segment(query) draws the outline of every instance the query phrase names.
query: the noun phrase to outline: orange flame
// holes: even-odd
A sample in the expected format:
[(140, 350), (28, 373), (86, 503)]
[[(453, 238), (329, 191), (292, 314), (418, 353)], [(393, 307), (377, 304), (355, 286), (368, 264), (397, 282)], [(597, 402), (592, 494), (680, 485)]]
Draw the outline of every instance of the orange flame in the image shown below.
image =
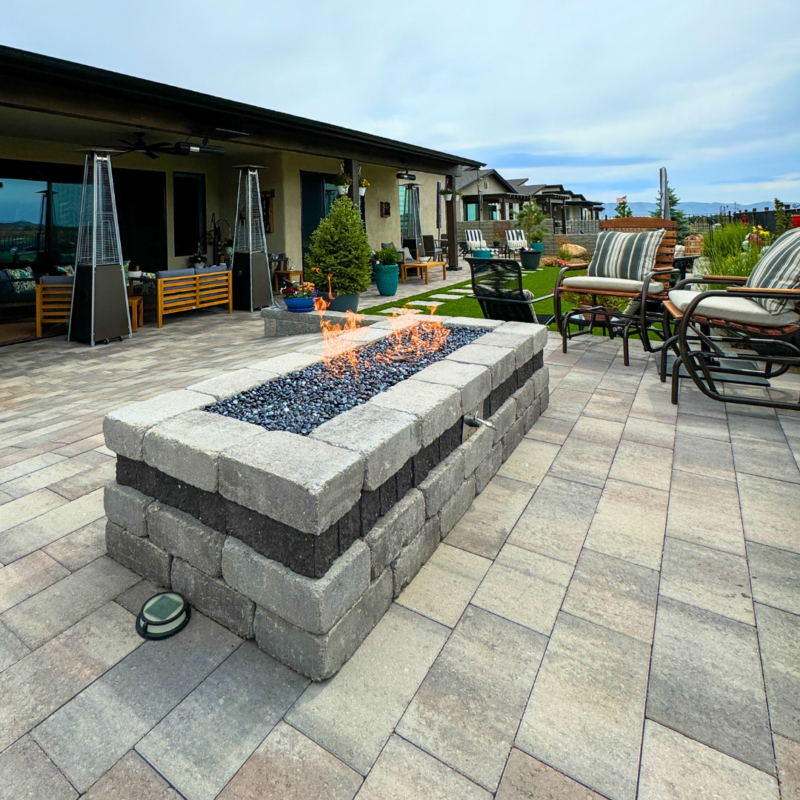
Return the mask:
[[(320, 326), (323, 336), (324, 351), (323, 358), (329, 370), (338, 375), (343, 374), (348, 363), (356, 374), (358, 374), (358, 365), (355, 342), (360, 337), (365, 336), (365, 329), (360, 326), (363, 316), (355, 314), (351, 311), (346, 311), (344, 323), (334, 323), (324, 318), (325, 313), (330, 305), (331, 301), (326, 301), (322, 296), (315, 298), (314, 304), (316, 312), (320, 315)], [(334, 298), (329, 276), (329, 298)]]
[[(440, 320), (431, 318), (427, 320), (423, 317), (414, 316), (418, 313), (415, 309), (401, 315), (394, 314), (390, 319), (392, 331), (389, 337), (391, 344), (390, 348), (376, 357), (380, 361), (387, 363), (414, 359), (436, 351), (442, 347), (450, 334), (450, 330), (442, 325)], [(432, 306), (429, 310), (432, 317), (436, 307)]]

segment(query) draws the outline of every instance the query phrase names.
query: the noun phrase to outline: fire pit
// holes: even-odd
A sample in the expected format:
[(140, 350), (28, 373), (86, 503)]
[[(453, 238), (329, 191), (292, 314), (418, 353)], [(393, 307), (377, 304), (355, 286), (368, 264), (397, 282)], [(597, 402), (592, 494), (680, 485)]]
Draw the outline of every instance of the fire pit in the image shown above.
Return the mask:
[(414, 318), (410, 315), (361, 328), (346, 325), (326, 330), (326, 342), (293, 354), (279, 356), (109, 414), (104, 425), (107, 446), (117, 453), (117, 481), (106, 489), (108, 555), (159, 585), (181, 593), (198, 609), (312, 679), (321, 680), (337, 672), (465, 512), (548, 403), (548, 375), (541, 356), (547, 330), (541, 326), (480, 320)]

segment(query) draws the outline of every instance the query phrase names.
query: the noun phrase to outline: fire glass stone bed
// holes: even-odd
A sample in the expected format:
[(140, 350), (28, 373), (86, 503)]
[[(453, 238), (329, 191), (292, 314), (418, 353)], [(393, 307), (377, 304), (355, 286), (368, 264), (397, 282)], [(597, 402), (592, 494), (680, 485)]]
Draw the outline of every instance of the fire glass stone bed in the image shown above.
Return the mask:
[[(253, 637), (264, 651), (315, 681), (328, 678), (341, 668), (520, 442), (548, 403), (548, 372), (542, 361), (547, 328), (537, 325), (443, 317), (446, 327), (471, 326), (493, 330), (360, 404), (318, 425), (307, 435), (269, 429), (204, 409), (324, 360), (320, 344), (113, 411), (104, 421), (105, 444), (117, 454), (117, 480), (105, 489), (108, 555), (156, 584), (182, 593), (192, 606), (243, 637)], [(357, 348), (384, 339), (394, 326), (419, 324), (413, 316), (401, 322), (387, 320), (351, 333), (348, 347)], [(494, 427), (465, 425), (464, 417), (487, 418)]]

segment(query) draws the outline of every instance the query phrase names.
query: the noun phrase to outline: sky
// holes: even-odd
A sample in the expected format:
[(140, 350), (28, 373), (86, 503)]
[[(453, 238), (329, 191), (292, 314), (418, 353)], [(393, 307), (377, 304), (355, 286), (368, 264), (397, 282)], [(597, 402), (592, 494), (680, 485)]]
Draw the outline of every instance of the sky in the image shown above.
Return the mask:
[(660, 166), (667, 167), (670, 183), (684, 201), (750, 204), (766, 200), (800, 201), (800, 16), (796, 0), (660, 0), (593, 1), (487, 0), (348, 0), (344, 4), (303, 0), (267, 0), (98, 2), (94, 0), (0, 0), (0, 43), (361, 130), (480, 160), (507, 177), (527, 177), (531, 183), (561, 183), (599, 202), (626, 195), (629, 201), (654, 201)]

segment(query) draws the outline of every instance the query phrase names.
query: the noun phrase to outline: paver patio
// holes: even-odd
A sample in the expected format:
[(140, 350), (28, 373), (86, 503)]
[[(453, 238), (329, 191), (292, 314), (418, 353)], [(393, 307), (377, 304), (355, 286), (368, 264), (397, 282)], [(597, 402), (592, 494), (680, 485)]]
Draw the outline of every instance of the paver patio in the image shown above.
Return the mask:
[[(609, 800), (799, 800), (800, 791), (800, 416), (711, 402), (687, 386), (676, 409), (649, 359), (638, 353), (625, 369), (617, 343), (594, 337), (576, 341), (565, 356), (553, 336), (546, 350), (551, 376), (551, 406), (338, 676), (314, 685), (197, 612), (187, 630), (163, 642), (143, 642), (134, 631), (134, 615), (154, 587), (105, 556), (102, 487), (114, 474), (113, 455), (103, 446), (102, 419), (109, 410), (307, 345), (315, 336), (266, 340), (254, 315), (205, 313), (142, 328), (133, 340), (92, 349), (53, 338), (0, 350), (0, 797), (195, 800), (262, 798), (390, 799)], [(787, 375), (778, 384), (800, 386), (800, 375)]]

